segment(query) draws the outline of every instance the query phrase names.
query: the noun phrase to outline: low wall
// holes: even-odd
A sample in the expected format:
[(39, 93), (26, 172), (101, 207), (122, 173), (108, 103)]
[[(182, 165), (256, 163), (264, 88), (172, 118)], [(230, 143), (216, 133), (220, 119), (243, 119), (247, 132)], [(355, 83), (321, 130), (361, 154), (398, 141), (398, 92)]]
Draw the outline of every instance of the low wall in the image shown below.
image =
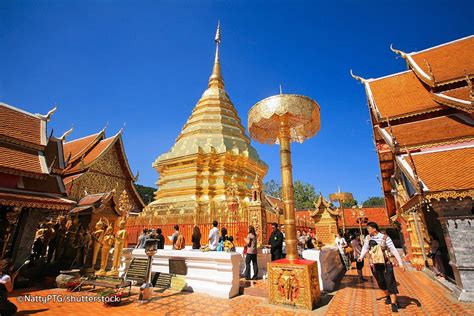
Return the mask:
[[(187, 284), (186, 290), (223, 298), (231, 298), (239, 294), (240, 262), (242, 257), (240, 253), (216, 252), (202, 252), (198, 250), (165, 250), (158, 250), (153, 259), (152, 268), (152, 272), (170, 273), (169, 266), (169, 259), (181, 259), (185, 261), (187, 269), (187, 273), (184, 277)], [(135, 258), (147, 258), (144, 249), (134, 249), (131, 255)]]
[(334, 290), (336, 281), (346, 270), (343, 265), (340, 258), (338, 249), (335, 245), (331, 247), (325, 247), (320, 250), (316, 250), (312, 249), (303, 251), (303, 258), (309, 260), (317, 261), (318, 267), (319, 282), (320, 286), (320, 290), (330, 292)]

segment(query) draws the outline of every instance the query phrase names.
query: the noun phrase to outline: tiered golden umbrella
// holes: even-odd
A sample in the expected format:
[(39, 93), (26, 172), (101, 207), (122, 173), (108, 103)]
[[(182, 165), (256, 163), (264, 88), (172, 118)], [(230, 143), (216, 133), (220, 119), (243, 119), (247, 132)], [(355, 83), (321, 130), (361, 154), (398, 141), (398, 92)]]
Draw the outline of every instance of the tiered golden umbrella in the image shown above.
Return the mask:
[(292, 172), (290, 142), (301, 142), (315, 135), (320, 130), (320, 113), (318, 103), (305, 96), (289, 94), (280, 94), (265, 99), (255, 104), (250, 110), (248, 116), (248, 127), (251, 138), (261, 143), (280, 145), (281, 172), (282, 178), (282, 194), (284, 206), (285, 239), (287, 255), (287, 259), (274, 261), (268, 265), (269, 283), (269, 299), (270, 303), (289, 305), (311, 309), (320, 298), (318, 276), (316, 262), (299, 259), (297, 249)]

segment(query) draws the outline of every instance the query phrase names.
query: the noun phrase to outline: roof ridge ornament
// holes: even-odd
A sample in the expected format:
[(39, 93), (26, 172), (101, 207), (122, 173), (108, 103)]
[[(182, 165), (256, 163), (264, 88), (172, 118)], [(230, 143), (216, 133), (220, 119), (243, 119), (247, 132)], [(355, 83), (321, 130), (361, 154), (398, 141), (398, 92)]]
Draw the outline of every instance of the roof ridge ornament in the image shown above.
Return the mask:
[(359, 76), (355, 75), (354, 74), (351, 68), (350, 70), (350, 74), (355, 80), (359, 81), (363, 84), (366, 84), (367, 81), (368, 80)]
[(64, 141), (65, 141), (65, 138), (72, 133), (74, 129), (73, 130), (73, 125), (70, 129), (63, 133), (63, 134), (59, 139), (59, 140)]
[(408, 55), (404, 52), (393, 47), (393, 44), (390, 44), (390, 50), (396, 54), (400, 55), (401, 57), (405, 59), (407, 56)]
[(465, 69), (464, 71), (465, 75), (465, 79), (470, 90), (470, 95), (471, 103), (474, 102), (474, 91), (472, 82), (469, 75)]
[(39, 118), (48, 122), (49, 122), (52, 115), (53, 114), (54, 114), (57, 109), (57, 105), (55, 103), (55, 106), (45, 115), (43, 115), (38, 113), (34, 114)]
[(432, 68), (429, 62), (425, 59), (424, 60), (424, 61), (428, 69), (428, 74), (430, 78), (430, 80), (434, 83), (432, 84), (436, 85), (436, 82), (435, 77), (432, 71)]

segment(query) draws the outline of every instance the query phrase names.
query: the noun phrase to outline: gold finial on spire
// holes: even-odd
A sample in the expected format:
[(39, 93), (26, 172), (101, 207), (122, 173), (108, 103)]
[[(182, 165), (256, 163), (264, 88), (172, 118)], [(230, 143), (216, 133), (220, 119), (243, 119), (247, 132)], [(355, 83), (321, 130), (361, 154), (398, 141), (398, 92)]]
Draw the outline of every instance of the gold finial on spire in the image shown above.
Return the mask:
[(224, 84), (223, 79), (221, 74), (219, 56), (219, 48), (221, 40), (220, 22), (218, 19), (218, 23), (215, 38), (216, 48), (214, 64), (211, 76), (210, 75), (208, 87), (216, 86), (219, 88), (223, 88)]

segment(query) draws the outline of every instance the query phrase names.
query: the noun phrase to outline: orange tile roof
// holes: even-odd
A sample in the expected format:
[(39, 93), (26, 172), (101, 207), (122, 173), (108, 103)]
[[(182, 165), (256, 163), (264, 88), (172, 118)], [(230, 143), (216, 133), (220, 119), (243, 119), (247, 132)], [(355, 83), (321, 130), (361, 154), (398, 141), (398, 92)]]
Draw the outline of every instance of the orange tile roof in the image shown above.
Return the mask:
[(434, 145), (444, 143), (454, 143), (461, 140), (470, 139), (474, 139), (474, 126), (468, 123), (468, 117), (464, 120), (458, 116), (454, 115), (448, 115), (425, 120), (412, 122), (404, 124), (397, 125), (390, 128), (384, 128), (388, 133), (391, 130), (401, 147), (416, 148), (425, 145), (432, 144)]
[[(412, 154), (412, 156), (418, 176), (428, 188), (432, 192), (448, 190), (462, 190), (474, 188), (474, 172), (468, 172), (474, 170), (474, 147), (469, 147), (435, 152), (426, 152), (418, 154)], [(405, 157), (405, 158), (411, 166), (410, 158)]]
[(37, 150), (25, 150), (15, 149), (12, 147), (8, 147), (0, 146), (0, 168), (7, 173), (15, 173), (14, 171), (22, 172), (30, 174), (47, 175), (49, 171), (43, 171), (41, 165), (39, 155)]
[(470, 88), (467, 86), (459, 88), (445, 91), (444, 91), (441, 93), (450, 97), (456, 98), (461, 100), (470, 101)]
[(272, 205), (275, 205), (279, 208), (277, 209), (283, 210), (284, 208), (283, 201), (280, 199), (269, 195), (265, 195), (267, 199), (268, 200), (269, 200)]
[(65, 210), (69, 210), (75, 205), (74, 201), (46, 194), (27, 193), (21, 192), (12, 191), (6, 192), (2, 191), (0, 194), (0, 204), (5, 205), (25, 207), (39, 208), (46, 209)]
[[(390, 222), (385, 207), (363, 207), (364, 212), (365, 212), (364, 216), (367, 220), (362, 222), (362, 228), (368, 222), (376, 222), (379, 226), (383, 227), (390, 226)], [(344, 212), (345, 222), (346, 228), (358, 228), (359, 224), (356, 218), (352, 214), (352, 208), (344, 208)], [(342, 218), (338, 216), (338, 226), (342, 228)]]
[(376, 106), (382, 117), (395, 117), (424, 112), (430, 110), (434, 110), (441, 109), (441, 106), (433, 100), (430, 93), (412, 71), (405, 72), (386, 77), (380, 78), (369, 82), (370, 87), (374, 100)]
[[(14, 108), (0, 102), (0, 135), (8, 138), (12, 138), (19, 141), (33, 144), (38, 146), (42, 146), (46, 145), (42, 141), (42, 133), (47, 133), (41, 129), (42, 120), (29, 113)], [(43, 137), (45, 140), (46, 135)]]
[(69, 175), (79, 171), (84, 167), (86, 167), (92, 163), (115, 141), (117, 136), (115, 136), (102, 140), (95, 144), (93, 148), (86, 154), (82, 160), (82, 163), (78, 162), (72, 168), (70, 165), (70, 168), (65, 170), (64, 174)]
[(469, 36), (469, 37), (448, 43), (419, 52), (416, 52), (409, 54), (420, 68), (427, 74), (429, 75), (429, 69), (425, 61), (426, 60), (430, 66), (436, 82), (444, 82), (454, 80), (452, 79), (464, 78), (466, 72), (471, 75), (474, 74), (474, 36)]
[(69, 155), (71, 156), (71, 160), (68, 162), (72, 163), (75, 160), (79, 158), (89, 149), (103, 137), (101, 132), (94, 134), (75, 140), (70, 141), (64, 143), (64, 153), (65, 159), (68, 159)]

